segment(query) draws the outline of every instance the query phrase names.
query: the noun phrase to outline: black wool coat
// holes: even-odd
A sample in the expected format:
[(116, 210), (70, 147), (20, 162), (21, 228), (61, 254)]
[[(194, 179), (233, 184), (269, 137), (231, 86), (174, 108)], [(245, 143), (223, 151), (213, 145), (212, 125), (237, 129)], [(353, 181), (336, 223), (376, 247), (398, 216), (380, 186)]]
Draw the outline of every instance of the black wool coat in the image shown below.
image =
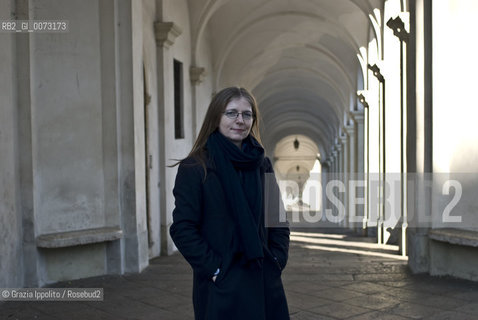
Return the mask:
[[(218, 176), (210, 161), (206, 162), (207, 168), (206, 176), (203, 168), (196, 160), (188, 158), (179, 165), (173, 192), (175, 197), (175, 208), (173, 212), (173, 223), (170, 229), (170, 234), (178, 249), (193, 268), (193, 303), (196, 320), (281, 320), (289, 319), (287, 303), (281, 279), (281, 273), (287, 262), (289, 243), (289, 227), (265, 227), (264, 218), (260, 218), (259, 233), (263, 243), (264, 258), (262, 265), (247, 263), (242, 253), (241, 246), (231, 212)], [(274, 174), (269, 158), (265, 158), (260, 168), (262, 187), (265, 183), (264, 178), (266, 173)], [(267, 215), (272, 211), (279, 213), (280, 201), (274, 201), (267, 206)], [(211, 280), (218, 267), (220, 271), (215, 282)], [(277, 195), (278, 189), (275, 179), (273, 185)], [(264, 194), (263, 199), (268, 197)]]

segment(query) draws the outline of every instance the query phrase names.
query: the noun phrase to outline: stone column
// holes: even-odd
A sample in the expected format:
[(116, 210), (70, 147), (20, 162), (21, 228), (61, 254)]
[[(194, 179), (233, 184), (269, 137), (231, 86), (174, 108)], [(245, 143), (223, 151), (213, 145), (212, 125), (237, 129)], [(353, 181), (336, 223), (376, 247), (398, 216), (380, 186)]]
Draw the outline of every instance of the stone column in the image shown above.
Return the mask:
[(332, 155), (333, 172), (332, 179), (336, 180), (338, 179), (339, 165), (339, 160), (338, 155), (337, 146), (334, 146), (331, 153)]
[(366, 129), (364, 125), (364, 110), (361, 110), (352, 112), (353, 118), (355, 125), (356, 131), (354, 131), (354, 135), (356, 134), (355, 140), (356, 142), (356, 173), (362, 173), (366, 172), (366, 165), (367, 157), (366, 152), (368, 152), (367, 140), (366, 133)]
[[(128, 1), (124, 2), (119, 1), (117, 9), (118, 20), (115, 24), (117, 35), (117, 70), (119, 70), (118, 87), (118, 131), (120, 136), (118, 148), (119, 152), (119, 170), (121, 225), (124, 235), (122, 240), (124, 272), (140, 272), (149, 264), (148, 243), (148, 233), (146, 220), (145, 175), (144, 99), (143, 86), (144, 82), (142, 64), (143, 59), (142, 14), (142, 5), (135, 2)], [(114, 252), (117, 248), (111, 248), (110, 260), (114, 260)], [(108, 7), (104, 7), (105, 13)]]
[[(5, 34), (0, 35), (2, 43), (0, 47), (0, 68), (2, 72), (0, 79), (0, 93), (1, 97), (0, 118), (0, 152), (1, 156), (0, 167), (0, 214), (3, 222), (0, 226), (0, 237), (2, 241), (0, 248), (0, 287), (6, 288), (21, 287), (38, 287), (39, 273), (37, 263), (39, 257), (35, 241), (35, 224), (34, 206), (32, 146), (32, 121), (30, 77), (30, 40), (31, 34)], [(3, 19), (29, 20), (30, 5), (28, 1), (2, 1), (0, 5)]]
[[(324, 199), (323, 204), (324, 202), (324, 207), (323, 216), (326, 217), (325, 212), (326, 214), (326, 209), (332, 209), (333, 205), (331, 201), (333, 199), (329, 199), (326, 194), (326, 190), (328, 183), (335, 179), (335, 175), (336, 169), (335, 170), (336, 163), (333, 149), (330, 151), (328, 159), (326, 161), (328, 168), (326, 175), (326, 179), (324, 182), (323, 187)], [(328, 219), (327, 222), (329, 222)]]
[(357, 156), (356, 152), (357, 148), (356, 143), (357, 145), (356, 136), (356, 126), (354, 125), (350, 125), (345, 127), (345, 131), (348, 137), (349, 155), (349, 172), (352, 173), (356, 173), (357, 171)]
[(416, 31), (410, 33), (410, 39), (407, 46), (408, 51), (407, 88), (407, 164), (408, 172), (417, 172), (417, 177), (412, 185), (417, 189), (410, 188), (407, 193), (407, 208), (409, 216), (409, 225), (407, 229), (407, 251), (409, 259), (408, 264), (413, 273), (429, 272), (430, 267), (428, 227), (418, 224), (417, 216), (431, 216), (431, 196), (422, 185), (427, 172), (431, 172), (433, 165), (432, 136), (431, 117), (433, 104), (432, 75), (432, 34), (425, 31), (431, 29), (432, 23), (432, 6), (431, 1), (424, 0), (410, 1), (410, 21)]
[(342, 194), (342, 202), (345, 208), (344, 227), (350, 227), (349, 220), (349, 187), (348, 189), (349, 184), (350, 168), (349, 141), (348, 136), (344, 134), (340, 136), (340, 140), (342, 145), (342, 160), (343, 164), (342, 171), (342, 180), (345, 186), (345, 193)]
[[(348, 159), (349, 163), (349, 171), (348, 180), (357, 180), (356, 169), (356, 136), (355, 131), (356, 125), (350, 125), (345, 127), (345, 131), (348, 137), (348, 147), (349, 155)], [(348, 209), (348, 216), (350, 219), (351, 207), (352, 205), (350, 196), (352, 196), (352, 190), (350, 190), (350, 186), (348, 183), (348, 195), (347, 199)], [(354, 220), (349, 226), (352, 227), (357, 232), (357, 224)], [(357, 209), (355, 206), (354, 211), (354, 215), (358, 214), (357, 213)], [(354, 195), (356, 192), (356, 190), (353, 190)]]
[[(342, 160), (342, 147), (339, 141), (339, 139), (336, 139), (336, 143), (333, 148), (334, 164), (334, 180), (340, 181), (344, 181), (342, 179), (342, 170), (343, 165)], [(340, 192), (335, 188), (334, 191), (335, 191), (337, 200), (334, 199), (332, 208), (334, 217), (338, 218), (339, 214), (339, 210), (338, 212), (339, 205), (338, 201), (342, 201), (342, 196)], [(342, 225), (343, 221), (344, 220), (340, 221), (339, 221), (338, 225)]]
[(355, 130), (354, 129), (355, 137), (355, 165), (356, 163), (355, 171), (357, 180), (361, 179), (365, 181), (365, 189), (361, 189), (357, 190), (357, 197), (365, 197), (365, 206), (359, 205), (356, 209), (356, 216), (363, 216), (362, 228), (365, 235), (366, 231), (369, 214), (369, 191), (368, 187), (369, 183), (368, 178), (369, 171), (368, 166), (368, 155), (369, 151), (368, 140), (368, 123), (364, 123), (364, 113), (369, 111), (367, 110), (357, 110), (352, 112)]
[(327, 207), (326, 186), (329, 180), (329, 173), (331, 169), (331, 164), (329, 159), (325, 160), (321, 163), (321, 178), (322, 194), (322, 198), (320, 211), (322, 212), (322, 219), (324, 219), (325, 215), (325, 210)]

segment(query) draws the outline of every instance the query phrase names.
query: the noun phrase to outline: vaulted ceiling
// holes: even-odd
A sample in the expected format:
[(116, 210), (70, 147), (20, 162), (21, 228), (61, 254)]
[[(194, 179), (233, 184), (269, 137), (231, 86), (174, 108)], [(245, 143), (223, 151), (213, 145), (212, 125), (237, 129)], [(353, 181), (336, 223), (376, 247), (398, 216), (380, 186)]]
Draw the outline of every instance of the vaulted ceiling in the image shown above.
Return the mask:
[(362, 47), (367, 48), (374, 35), (371, 21), (378, 18), (374, 13), (375, 8), (382, 10), (385, 0), (189, 0), (193, 40), (193, 56), (203, 45), (210, 48), (214, 64), (215, 86), (219, 88), (230, 85), (242, 85), (252, 90), (259, 103), (263, 121), (263, 141), (268, 151), (273, 153), (279, 141), (291, 135), (303, 135), (315, 142), (324, 160), (347, 117), (347, 113), (355, 107), (357, 90), (362, 88), (362, 69), (358, 56)]

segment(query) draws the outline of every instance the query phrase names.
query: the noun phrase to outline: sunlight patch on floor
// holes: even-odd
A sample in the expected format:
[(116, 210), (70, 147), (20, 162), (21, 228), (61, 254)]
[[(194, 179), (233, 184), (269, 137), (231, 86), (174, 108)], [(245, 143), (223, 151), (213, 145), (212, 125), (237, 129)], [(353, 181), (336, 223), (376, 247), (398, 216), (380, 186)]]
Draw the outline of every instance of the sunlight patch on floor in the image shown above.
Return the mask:
[(322, 246), (314, 245), (304, 245), (303, 247), (307, 249), (320, 250), (324, 251), (337, 252), (356, 254), (362, 255), (373, 256), (398, 260), (408, 261), (408, 257), (406, 255), (405, 257), (397, 254), (398, 255), (377, 252), (371, 251), (359, 250), (351, 249), (339, 248)]
[[(398, 260), (407, 261), (408, 257), (400, 255), (399, 246), (393, 245), (361, 242), (359, 241), (351, 241), (341, 240), (347, 236), (336, 234), (310, 233), (301, 232), (291, 232), (290, 241), (299, 242), (303, 247), (308, 249), (348, 253), (363, 255), (374, 256)], [(386, 250), (392, 253), (378, 252), (373, 250)]]
[(378, 249), (394, 251), (399, 251), (399, 246), (395, 245), (382, 244), (361, 242), (357, 241), (350, 241), (338, 240), (322, 238), (317, 238), (309, 236), (299, 236), (292, 232), (290, 237), (291, 241), (297, 241), (304, 242), (312, 244), (321, 244), (341, 246), (362, 248), (371, 249)]

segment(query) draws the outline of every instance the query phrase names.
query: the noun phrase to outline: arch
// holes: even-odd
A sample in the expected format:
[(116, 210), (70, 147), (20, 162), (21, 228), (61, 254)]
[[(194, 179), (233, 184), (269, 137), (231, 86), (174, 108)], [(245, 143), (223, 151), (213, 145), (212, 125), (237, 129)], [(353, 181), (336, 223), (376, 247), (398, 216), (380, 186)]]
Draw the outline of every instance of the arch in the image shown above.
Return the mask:
[(197, 51), (199, 46), (199, 42), (209, 21), (212, 16), (222, 5), (226, 4), (229, 0), (206, 0), (206, 5), (204, 6), (197, 23), (197, 28), (191, 28), (192, 30), (191, 36), (192, 40), (192, 51), (191, 49), (192, 57), (191, 61), (193, 65), (197, 65)]
[[(300, 92), (306, 93), (312, 97), (317, 97), (317, 100), (322, 102), (325, 101), (328, 106), (332, 109), (334, 114), (338, 116), (345, 112), (345, 108), (340, 107), (337, 103), (341, 103), (345, 106), (347, 103), (344, 96), (341, 100), (339, 96), (337, 99), (338, 101), (333, 100), (333, 92), (327, 95), (315, 88), (325, 88), (321, 91), (328, 89), (326, 88), (329, 87), (329, 83), (325, 82), (325, 87), (321, 86), (310, 86), (306, 87), (299, 84), (290, 85), (292, 84), (284, 79), (280, 79), (273, 82), (268, 82), (268, 85), (265, 84), (258, 87), (254, 92), (255, 94), (258, 90), (257, 89), (268, 92), (267, 94), (257, 94), (258, 99), (263, 107), (267, 109), (267, 105), (266, 102), (269, 101), (270, 97), (277, 95), (278, 92), (284, 93), (290, 91), (295, 92), (295, 95), (299, 95)], [(315, 83), (320, 83), (324, 81), (318, 81)], [(332, 87), (329, 88), (333, 89)], [(266, 89), (271, 88), (268, 90)]]
[[(229, 0), (207, 0), (206, 5), (204, 5), (197, 23), (196, 27), (192, 29), (192, 63), (197, 65), (197, 53), (200, 43), (203, 38), (203, 34), (205, 29), (211, 18), (221, 6), (225, 5)], [(349, 1), (360, 10), (363, 14), (371, 19), (369, 13), (373, 10), (373, 6), (371, 5), (369, 1), (353, 0)], [(406, 6), (407, 0), (402, 0), (404, 9)], [(378, 38), (378, 34), (374, 35)]]
[(319, 149), (319, 153), (323, 159), (327, 158), (329, 152), (327, 151), (331, 149), (332, 144), (330, 143), (331, 139), (324, 139), (324, 137), (315, 127), (310, 124), (305, 124), (299, 120), (290, 120), (287, 127), (283, 127), (279, 128), (275, 127), (267, 129), (268, 134), (264, 137), (263, 142), (267, 150), (274, 150), (274, 147), (278, 141), (287, 136), (300, 134), (308, 137), (315, 142)]
[[(324, 58), (332, 63), (329, 64), (336, 67), (338, 74), (344, 79), (349, 90), (354, 90), (354, 86), (351, 77), (347, 73), (346, 68), (343, 63), (340, 62), (340, 60), (336, 59), (334, 55), (328, 50), (324, 46), (307, 45), (300, 49), (309, 49), (321, 53)], [(318, 74), (329, 81), (334, 84), (336, 91), (341, 91), (337, 89), (341, 86), (334, 81), (328, 76), (319, 68), (315, 69), (311, 66), (306, 67), (295, 67), (295, 70), (303, 70), (309, 73)], [(280, 69), (275, 69), (262, 75), (258, 73), (257, 77), (264, 76), (264, 78), (275, 73), (280, 71)], [(254, 82), (251, 87), (255, 87), (256, 85)], [(284, 50), (282, 49), (277, 49), (273, 51)], [(297, 47), (291, 47), (294, 48), (299, 48)]]
[[(278, 113), (274, 113), (271, 117), (268, 118), (266, 123), (265, 128), (273, 127), (279, 129), (289, 127), (292, 120), (300, 120), (306, 123), (311, 125), (315, 125), (315, 130), (323, 137), (331, 138), (331, 137), (335, 136), (335, 131), (332, 126), (320, 118), (315, 117), (315, 115), (308, 113), (303, 110), (298, 110), (301, 111), (301, 116), (296, 116), (292, 118), (288, 116), (287, 122), (284, 122), (284, 118), (283, 114)], [(311, 118), (316, 118), (318, 122), (321, 122), (322, 126), (317, 126), (317, 123), (311, 123), (310, 120)]]
[(236, 29), (229, 38), (230, 39), (225, 46), (222, 54), (219, 58), (217, 63), (215, 66), (215, 71), (217, 69), (215, 85), (219, 87), (220, 81), (220, 77), (223, 72), (224, 64), (232, 49), (235, 45), (242, 37), (246, 33), (260, 23), (264, 23), (265, 21), (275, 19), (279, 16), (294, 16), (310, 18), (316, 21), (320, 21), (325, 23), (329, 26), (333, 26), (332, 30), (337, 31), (337, 34), (342, 35), (341, 39), (348, 40), (344, 42), (357, 52), (359, 48), (359, 44), (346, 32), (339, 27), (336, 23), (316, 14), (296, 11), (292, 11), (290, 12), (278, 12), (258, 17), (251, 22), (245, 22), (240, 26), (236, 27)]

